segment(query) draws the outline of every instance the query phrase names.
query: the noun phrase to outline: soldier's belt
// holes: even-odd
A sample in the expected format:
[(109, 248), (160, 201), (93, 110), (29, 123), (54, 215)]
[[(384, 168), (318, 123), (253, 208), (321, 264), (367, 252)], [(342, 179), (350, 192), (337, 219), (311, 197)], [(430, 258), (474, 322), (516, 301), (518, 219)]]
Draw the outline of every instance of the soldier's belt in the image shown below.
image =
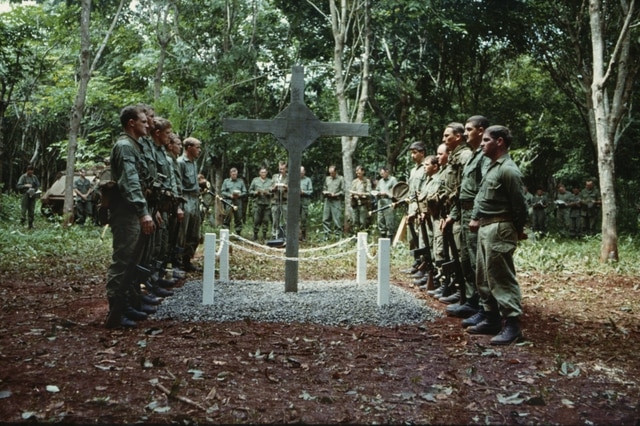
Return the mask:
[(482, 217), (479, 220), (480, 227), (495, 223), (506, 222), (511, 222), (513, 221), (511, 217), (507, 215), (494, 215), (496, 216)]

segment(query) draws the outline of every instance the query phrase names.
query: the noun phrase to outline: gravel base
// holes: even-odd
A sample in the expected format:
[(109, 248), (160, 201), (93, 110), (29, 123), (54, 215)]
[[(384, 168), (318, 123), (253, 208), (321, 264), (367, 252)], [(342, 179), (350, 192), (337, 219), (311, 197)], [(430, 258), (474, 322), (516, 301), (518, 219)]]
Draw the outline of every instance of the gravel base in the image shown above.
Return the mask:
[(415, 324), (433, 320), (442, 314), (431, 309), (422, 301), (410, 293), (394, 285), (390, 286), (389, 304), (379, 307), (377, 303), (377, 283), (372, 281), (360, 286), (353, 281), (311, 282), (298, 282), (298, 292), (284, 292), (284, 282), (255, 282), (247, 281), (215, 282), (214, 303), (210, 305), (202, 305), (202, 281), (192, 281), (179, 288), (174, 289), (175, 294), (165, 299), (154, 316), (159, 319), (173, 319), (181, 321), (206, 321), (225, 322), (249, 319), (258, 322), (311, 323), (326, 325), (359, 325), (366, 324), (386, 327), (405, 324)]

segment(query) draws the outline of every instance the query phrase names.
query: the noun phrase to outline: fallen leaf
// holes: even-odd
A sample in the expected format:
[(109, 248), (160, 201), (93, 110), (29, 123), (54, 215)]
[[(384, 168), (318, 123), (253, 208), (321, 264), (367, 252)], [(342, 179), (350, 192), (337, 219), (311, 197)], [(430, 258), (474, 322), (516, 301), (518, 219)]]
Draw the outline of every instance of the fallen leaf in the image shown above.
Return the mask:
[(46, 388), (47, 391), (52, 393), (56, 393), (60, 391), (58, 387), (59, 386), (53, 385), (47, 385)]

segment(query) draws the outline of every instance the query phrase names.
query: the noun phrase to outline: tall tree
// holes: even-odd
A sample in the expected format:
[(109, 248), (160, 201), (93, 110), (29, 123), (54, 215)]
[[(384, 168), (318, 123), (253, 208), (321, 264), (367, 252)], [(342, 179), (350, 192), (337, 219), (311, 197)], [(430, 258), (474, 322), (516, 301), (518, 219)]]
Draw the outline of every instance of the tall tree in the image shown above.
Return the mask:
[[(593, 67), (591, 93), (593, 133), (597, 144), (599, 180), (602, 200), (602, 237), (600, 261), (619, 260), (616, 216), (615, 177), (614, 154), (622, 117), (627, 109), (634, 81), (640, 65), (637, 49), (632, 49), (631, 24), (638, 16), (634, 1), (621, 0), (617, 3), (619, 10), (612, 9), (617, 2), (603, 4), (602, 0), (589, 0), (589, 9)], [(606, 28), (609, 21), (615, 22), (619, 31), (607, 33)]]
[(66, 181), (65, 189), (64, 212), (64, 224), (71, 224), (73, 220), (73, 187), (76, 152), (78, 144), (78, 136), (86, 102), (87, 90), (91, 75), (97, 64), (119, 18), (125, 0), (121, 0), (115, 16), (113, 18), (111, 26), (105, 35), (95, 55), (93, 63), (91, 61), (91, 39), (90, 32), (91, 0), (81, 0), (80, 34), (81, 38), (80, 53), (79, 57), (80, 63), (79, 71), (80, 79), (77, 92), (70, 119), (69, 138), (67, 153)]

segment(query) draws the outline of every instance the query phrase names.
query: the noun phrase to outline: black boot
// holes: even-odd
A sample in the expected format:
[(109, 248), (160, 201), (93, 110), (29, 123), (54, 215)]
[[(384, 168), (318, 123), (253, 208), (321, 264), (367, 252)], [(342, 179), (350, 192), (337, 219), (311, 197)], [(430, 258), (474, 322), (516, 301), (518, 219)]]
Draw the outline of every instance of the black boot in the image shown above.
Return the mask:
[(160, 305), (162, 301), (162, 299), (157, 297), (150, 294), (142, 294), (141, 297), (141, 302), (148, 305)]
[(124, 302), (120, 300), (113, 298), (109, 298), (109, 311), (105, 322), (105, 326), (107, 329), (128, 328), (134, 328), (137, 324), (133, 321), (127, 318), (123, 315), (124, 309)]
[(155, 284), (149, 279), (145, 284), (145, 288), (152, 294), (158, 297), (164, 298), (173, 295), (174, 293), (173, 291), (166, 289), (163, 288), (157, 285), (153, 285)]
[(466, 328), (466, 332), (470, 334), (495, 335), (501, 331), (502, 327), (502, 320), (500, 316), (497, 312), (485, 312), (486, 318), (478, 324)]
[(483, 307), (481, 306), (480, 305), (478, 312), (475, 314), (467, 318), (462, 321), (462, 327), (464, 328), (477, 325), (478, 324), (486, 319), (486, 315)]
[(494, 337), (490, 340), (490, 345), (508, 345), (521, 339), (522, 335), (519, 323), (519, 317), (511, 317), (505, 319), (503, 327), (499, 334)]
[(464, 303), (461, 302), (457, 304), (453, 305), (449, 305), (446, 309), (446, 314), (452, 316), (462, 318), (467, 318), (473, 315), (478, 312), (479, 306), (479, 297), (476, 293), (471, 297)]

